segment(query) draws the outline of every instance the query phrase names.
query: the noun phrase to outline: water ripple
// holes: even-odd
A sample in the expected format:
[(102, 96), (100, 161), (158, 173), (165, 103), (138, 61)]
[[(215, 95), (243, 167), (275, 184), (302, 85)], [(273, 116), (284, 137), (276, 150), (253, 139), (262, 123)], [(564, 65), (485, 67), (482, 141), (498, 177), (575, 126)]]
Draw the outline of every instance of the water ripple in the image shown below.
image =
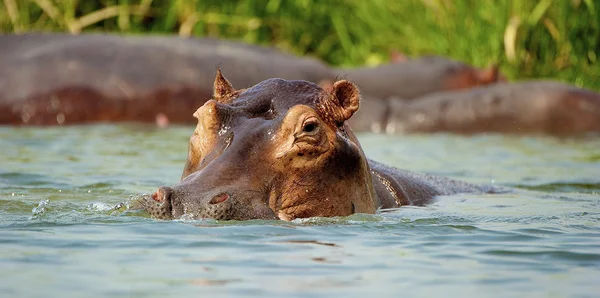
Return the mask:
[(92, 125), (61, 128), (0, 128), (1, 155), (0, 188), (0, 289), (6, 297), (32, 296), (135, 296), (148, 297), (213, 295), (230, 296), (275, 296), (300, 297), (384, 295), (435, 296), (563, 297), (592, 296), (597, 292), (597, 278), (600, 274), (600, 202), (598, 190), (600, 139), (560, 140), (549, 138), (493, 136), (464, 137), (445, 135), (402, 136), (360, 135), (364, 150), (374, 159), (412, 170), (448, 175), (476, 183), (518, 186), (519, 190), (504, 194), (443, 196), (427, 207), (405, 207), (373, 215), (357, 214), (348, 217), (307, 219), (290, 222), (277, 221), (155, 220), (134, 207), (136, 200), (163, 185), (174, 184), (180, 175), (192, 127), (174, 127), (164, 130), (143, 126)]

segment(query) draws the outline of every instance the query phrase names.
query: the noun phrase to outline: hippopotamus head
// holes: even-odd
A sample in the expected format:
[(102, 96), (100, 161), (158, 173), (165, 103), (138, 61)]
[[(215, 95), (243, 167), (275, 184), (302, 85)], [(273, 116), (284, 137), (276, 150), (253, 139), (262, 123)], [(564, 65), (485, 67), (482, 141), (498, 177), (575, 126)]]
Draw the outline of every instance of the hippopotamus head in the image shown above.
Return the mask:
[(355, 85), (345, 80), (337, 81), (328, 92), (316, 84), (305, 81), (291, 81), (280, 79), (269, 79), (247, 89), (235, 90), (218, 69), (214, 87), (214, 96), (194, 113), (198, 123), (190, 139), (188, 155), (181, 181), (173, 187), (161, 187), (145, 203), (144, 208), (154, 217), (165, 219), (180, 218), (212, 218), (222, 220), (277, 219), (289, 220), (318, 216), (346, 216), (355, 212), (374, 213), (376, 209), (376, 199), (367, 161), (357, 140), (346, 122), (359, 107), (359, 92)]

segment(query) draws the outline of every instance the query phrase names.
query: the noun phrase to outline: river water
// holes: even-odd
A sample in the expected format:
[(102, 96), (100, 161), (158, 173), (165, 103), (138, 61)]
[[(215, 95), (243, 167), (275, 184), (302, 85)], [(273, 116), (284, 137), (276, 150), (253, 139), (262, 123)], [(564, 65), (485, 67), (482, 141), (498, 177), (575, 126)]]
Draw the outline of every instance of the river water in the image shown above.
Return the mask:
[(442, 197), (427, 207), (407, 207), (374, 215), (359, 214), (344, 218), (298, 220), (294, 222), (264, 221), (231, 222), (201, 221), (161, 221), (152, 219), (142, 212), (114, 206), (152, 192), (160, 185), (170, 185), (177, 182), (184, 164), (191, 127), (174, 127), (166, 129), (134, 125), (95, 125), (58, 128), (28, 128), (0, 127), (0, 291), (2, 297), (192, 297), (204, 296), (311, 297), (323, 296), (368, 297), (373, 294), (394, 297), (450, 297), (460, 295), (474, 297), (592, 297), (600, 295), (600, 138), (561, 139), (540, 137), (422, 135), (408, 136), (358, 135), (369, 157), (401, 168), (448, 176), (481, 184), (494, 184), (520, 188), (518, 192), (495, 195), (461, 195)]

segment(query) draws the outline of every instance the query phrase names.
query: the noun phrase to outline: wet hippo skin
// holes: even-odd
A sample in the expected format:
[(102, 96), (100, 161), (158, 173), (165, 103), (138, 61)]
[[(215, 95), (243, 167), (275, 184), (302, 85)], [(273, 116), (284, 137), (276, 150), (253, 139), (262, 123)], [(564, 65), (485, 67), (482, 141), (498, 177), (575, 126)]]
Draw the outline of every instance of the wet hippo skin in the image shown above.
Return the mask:
[(323, 83), (329, 88), (335, 75), (357, 81), (363, 97), (360, 111), (349, 120), (353, 130), (396, 133), (431, 132), (483, 133), (490, 132), (526, 134), (535, 133), (567, 135), (598, 131), (598, 94), (563, 84), (547, 82), (531, 82), (483, 86), (463, 92), (446, 90), (472, 87), (504, 80), (495, 67), (483, 70), (441, 57), (424, 57), (372, 68), (333, 70), (313, 59), (295, 57), (272, 49), (232, 42), (207, 39), (187, 39), (176, 37), (124, 37), (112, 35), (27, 34), (23, 35), (0, 35), (0, 124), (47, 125), (126, 121), (166, 123), (195, 123), (190, 112), (211, 98), (214, 69), (219, 65), (228, 73), (235, 86), (248, 87), (268, 78), (299, 79)]
[[(405, 101), (396, 99), (364, 102), (357, 116), (350, 120), (350, 126), (378, 132), (383, 131), (391, 133), (436, 132), (448, 132), (468, 134), (490, 132), (522, 134), (545, 134), (563, 136), (600, 132), (600, 94), (595, 92), (562, 83), (549, 81), (530, 81), (517, 83), (503, 83), (462, 91), (442, 92), (422, 97), (415, 101)], [(370, 117), (371, 112), (378, 117)]]
[(497, 66), (493, 65), (486, 69), (479, 69), (458, 61), (436, 56), (427, 56), (414, 59), (372, 67), (349, 69), (335, 69), (334, 73), (339, 77), (350, 80), (360, 88), (362, 93), (376, 98), (387, 99), (391, 97), (396, 97), (408, 100), (415, 99), (427, 94), (443, 91), (464, 89), (491, 84), (501, 81), (505, 81), (504, 77), (500, 74)]
[(193, 117), (187, 111), (202, 104), (210, 97), (212, 77), (216, 66), (220, 66), (236, 86), (249, 87), (265, 79), (273, 77), (304, 80), (331, 85), (336, 74), (357, 81), (367, 99), (394, 96), (409, 98), (441, 90), (467, 88), (496, 81), (501, 78), (496, 69), (480, 70), (458, 62), (439, 57), (427, 57), (371, 68), (332, 70), (317, 60), (285, 54), (274, 49), (211, 39), (189, 39), (170, 36), (138, 37), (94, 34), (77, 36), (45, 33), (46, 34), (0, 35), (0, 124), (41, 125), (72, 124), (103, 121), (108, 122), (126, 121), (153, 122), (160, 116), (172, 123), (194, 123)]
[(39, 125), (68, 124), (103, 121), (130, 121), (153, 122), (158, 113), (164, 114), (174, 123), (194, 123), (190, 112), (210, 98), (215, 70), (217, 66), (228, 72), (232, 82), (238, 86), (249, 87), (267, 78), (276, 77), (317, 81), (333, 77), (329, 68), (317, 60), (285, 54), (274, 49), (220, 40), (154, 36), (145, 37), (106, 35), (27, 34), (23, 35), (0, 35), (0, 124), (34, 124)]
[(186, 218), (212, 218), (221, 220), (274, 219), (289, 220), (312, 217), (346, 216), (355, 213), (374, 213), (381, 208), (394, 208), (405, 205), (425, 205), (436, 196), (460, 193), (482, 193), (496, 190), (442, 177), (414, 173), (386, 166), (366, 158), (357, 139), (346, 122), (359, 108), (360, 95), (355, 85), (345, 80), (335, 82), (330, 91), (326, 91), (316, 84), (305, 81), (291, 81), (280, 79), (269, 79), (247, 89), (236, 90), (218, 71), (214, 86), (214, 96), (194, 113), (198, 123), (190, 139), (187, 160), (180, 182), (172, 187), (160, 187), (151, 197), (143, 198), (140, 205), (154, 217), (161, 219)]

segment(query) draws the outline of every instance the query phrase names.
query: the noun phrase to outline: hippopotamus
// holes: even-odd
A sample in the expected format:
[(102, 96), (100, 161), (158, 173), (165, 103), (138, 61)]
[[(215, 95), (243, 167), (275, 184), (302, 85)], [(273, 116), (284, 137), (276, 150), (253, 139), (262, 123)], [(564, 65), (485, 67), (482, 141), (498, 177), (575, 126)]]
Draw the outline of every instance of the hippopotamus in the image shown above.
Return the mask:
[(525, 81), (516, 83), (502, 83), (463, 91), (441, 92), (425, 96), (413, 101), (407, 101), (396, 99), (383, 100), (379, 99), (364, 101), (360, 112), (350, 120), (351, 127), (378, 132), (398, 133), (447, 132), (467, 134), (491, 132), (521, 134), (544, 134), (561, 136), (600, 132), (600, 94), (593, 91), (554, 81)]
[[(424, 95), (442, 91), (466, 89), (506, 81), (505, 77), (499, 72), (498, 66), (494, 64), (485, 69), (479, 69), (461, 62), (438, 56), (426, 56), (415, 59), (403, 60), (373, 67), (367, 67), (348, 69), (335, 69), (334, 72), (338, 77), (342, 77), (353, 82), (360, 88), (362, 93), (379, 99), (398, 98), (406, 100), (415, 100)], [(327, 81), (323, 81), (322, 85), (327, 85)]]
[[(394, 63), (373, 68), (333, 69), (314, 59), (297, 57), (269, 48), (204, 38), (185, 38), (158, 36), (144, 37), (95, 34), (74, 36), (65, 34), (0, 35), (0, 124), (37, 125), (58, 125), (97, 122), (153, 122), (163, 127), (171, 123), (195, 123), (189, 112), (205, 103), (212, 95), (212, 77), (217, 66), (228, 72), (232, 84), (246, 88), (271, 77), (318, 82), (329, 90), (336, 75), (355, 81), (363, 94), (362, 109), (348, 121), (355, 131), (366, 131), (398, 133), (443, 131), (464, 133), (495, 132), (570, 134), (597, 130), (595, 110), (598, 94), (559, 83), (521, 83), (517, 84), (495, 83), (505, 80), (494, 65), (484, 71), (443, 57), (427, 57), (409, 60), (391, 57)], [(447, 91), (459, 88), (468, 88), (481, 85), (470, 91)]]
[(482, 193), (495, 190), (447, 178), (415, 173), (387, 166), (366, 158), (359, 142), (347, 122), (360, 107), (360, 95), (357, 86), (348, 80), (336, 81), (327, 92), (315, 83), (299, 80), (267, 79), (247, 89), (236, 89), (218, 70), (214, 84), (214, 96), (193, 113), (198, 122), (190, 139), (187, 158), (180, 182), (171, 187), (159, 187), (156, 192), (142, 200), (141, 204), (153, 217), (161, 219), (193, 219), (210, 218), (221, 220), (278, 219), (288, 221), (299, 218), (345, 216), (355, 213), (374, 213), (381, 209), (395, 208), (407, 205), (425, 205), (437, 196), (461, 193)]
[(311, 81), (331, 85), (336, 75), (347, 76), (357, 82), (367, 97), (387, 98), (392, 95), (408, 98), (441, 90), (470, 87), (495, 81), (499, 76), (496, 68), (480, 70), (458, 62), (439, 57), (431, 57), (404, 61), (391, 57), (395, 63), (375, 68), (333, 70), (315, 59), (298, 57), (269, 48), (206, 38), (187, 38), (160, 36), (139, 37), (98, 34), (77, 35), (42, 33), (19, 35), (0, 35), (0, 124), (39, 125), (59, 125), (95, 122), (155, 122), (163, 127), (167, 123), (194, 123), (194, 118), (186, 112), (206, 102), (212, 94), (211, 83), (214, 69), (218, 66), (228, 73), (231, 81), (237, 86), (248, 87), (271, 77)]
[(170, 123), (193, 123), (194, 118), (187, 112), (203, 104), (212, 94), (212, 80), (217, 66), (228, 72), (233, 83), (243, 87), (249, 87), (263, 80), (273, 77), (317, 81), (334, 77), (329, 67), (315, 59), (298, 57), (270, 48), (207, 38), (184, 38), (169, 36), (123, 36), (99, 34), (79, 35), (37, 33), (20, 35), (0, 35), (0, 124), (57, 125), (104, 121), (109, 122), (123, 121), (154, 122), (157, 116), (168, 119)]

